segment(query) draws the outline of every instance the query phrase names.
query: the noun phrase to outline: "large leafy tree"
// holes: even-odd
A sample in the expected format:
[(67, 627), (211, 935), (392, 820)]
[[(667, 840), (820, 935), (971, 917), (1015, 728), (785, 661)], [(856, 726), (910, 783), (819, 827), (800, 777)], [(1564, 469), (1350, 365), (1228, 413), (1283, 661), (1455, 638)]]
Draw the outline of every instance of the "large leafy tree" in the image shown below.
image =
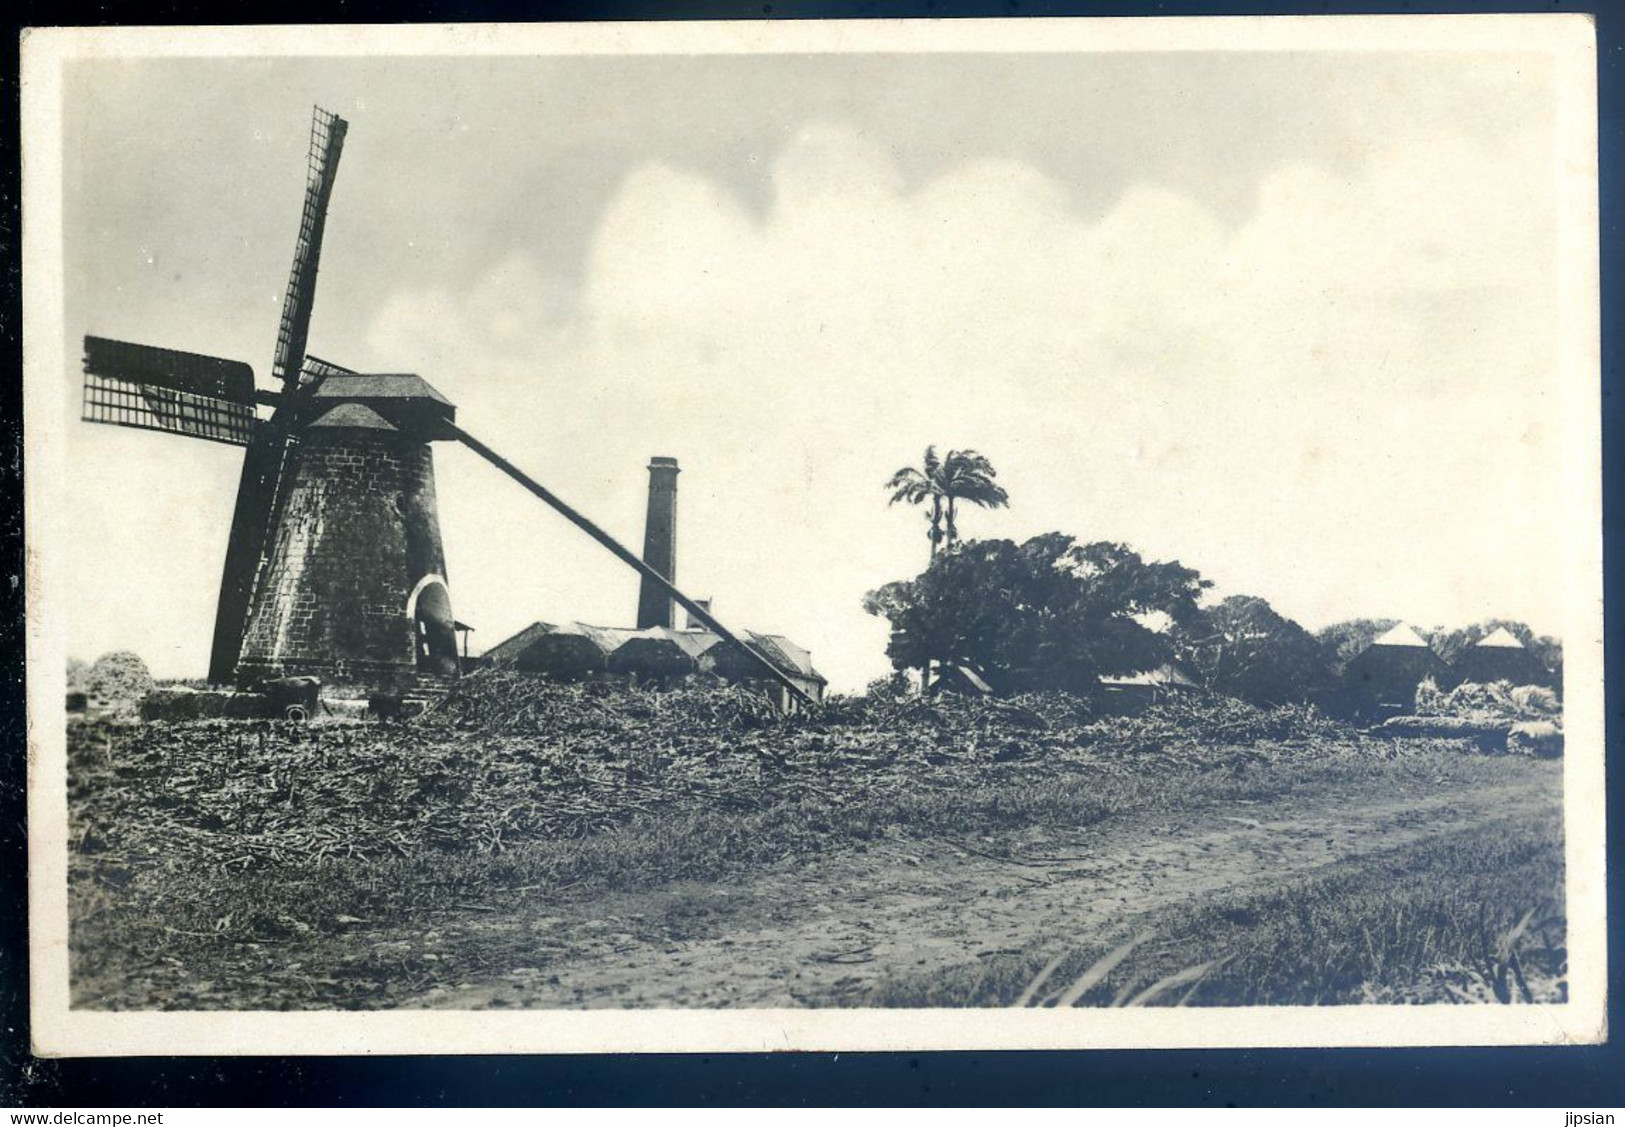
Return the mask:
[(996, 471), (985, 456), (974, 450), (950, 450), (945, 457), (938, 457), (935, 445), (927, 447), (920, 467), (907, 466), (900, 469), (887, 481), (886, 488), (891, 491), (890, 504), (903, 503), (926, 506), (932, 559), (941, 551), (951, 550), (959, 538), (957, 519), (959, 502), (965, 502), (988, 508), (1007, 507), (1009, 502), (1007, 491), (995, 481)]
[(939, 554), (920, 576), (871, 591), (864, 601), (868, 612), (887, 618), (893, 628), (887, 653), (896, 669), (919, 668), (931, 662), (971, 667), (1001, 693), (1057, 688), (1088, 693), (1102, 676), (1150, 669), (1174, 656), (1170, 635), (1145, 624), (1158, 611), (1177, 626), (1195, 618), (1201, 592), (1209, 585), (1198, 573), (1175, 562), (1148, 562), (1126, 545), (1104, 542), (1081, 544), (1061, 533), (1048, 533), (1019, 544), (1006, 540), (968, 541), (952, 552)]
[(1185, 659), (1212, 690), (1263, 705), (1309, 702), (1326, 704), (1335, 693), (1336, 683), (1326, 648), (1297, 623), (1278, 613), (1265, 599), (1251, 596), (1232, 596), (1200, 612), (1175, 632)]

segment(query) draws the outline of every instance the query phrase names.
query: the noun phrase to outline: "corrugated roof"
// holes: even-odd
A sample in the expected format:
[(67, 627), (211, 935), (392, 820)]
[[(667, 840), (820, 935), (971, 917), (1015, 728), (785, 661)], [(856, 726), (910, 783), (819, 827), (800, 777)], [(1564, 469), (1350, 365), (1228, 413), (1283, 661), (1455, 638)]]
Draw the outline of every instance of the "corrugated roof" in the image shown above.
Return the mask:
[(1429, 648), (1428, 644), (1413, 628), (1401, 622), (1372, 641), (1372, 646), (1384, 646)]
[(453, 404), (421, 377), (414, 374), (381, 373), (377, 374), (329, 375), (313, 394), (319, 399), (427, 399), (449, 407)]
[(720, 642), (720, 638), (711, 632), (702, 630), (681, 630), (659, 626), (654, 626), (639, 630), (626, 630), (622, 628), (595, 628), (604, 631), (626, 634), (625, 642), (638, 640), (667, 642), (674, 645), (689, 657), (696, 658)]
[(377, 412), (363, 404), (351, 401), (339, 403), (320, 416), (311, 426), (318, 427), (377, 430), (395, 432), (397, 428), (381, 417)]
[(1505, 627), (1500, 627), (1489, 635), (1477, 642), (1476, 647), (1524, 649), (1523, 643)]
[[(606, 627), (577, 622), (555, 627), (546, 623), (538, 622), (492, 647), (484, 655), (487, 660), (500, 664), (517, 659), (522, 652), (542, 637), (552, 635), (581, 636), (591, 641), (607, 656), (631, 640), (667, 641), (675, 645), (691, 658), (697, 658), (722, 643), (719, 636), (707, 630), (679, 630), (657, 626), (642, 630), (620, 627)], [(741, 638), (790, 675), (827, 684), (827, 680), (813, 667), (809, 651), (784, 637), (746, 631)]]
[(636, 635), (638, 631), (628, 628), (603, 627), (579, 622), (573, 622), (557, 629), (554, 634), (583, 636), (594, 642), (606, 656), (631, 637)]
[(610, 659), (612, 669), (621, 668), (667, 674), (697, 670), (696, 656), (677, 639), (678, 632), (662, 627), (652, 627), (628, 634), (615, 650)]
[(638, 630), (628, 631), (621, 628), (608, 628), (605, 632), (621, 635), (618, 645), (622, 646), (636, 642), (641, 643), (653, 643), (675, 647), (689, 656), (695, 656), (679, 644), (674, 636), (678, 632), (662, 627), (656, 626)]
[(666, 630), (666, 628), (655, 627), (650, 629), (665, 631), (679, 647), (692, 657), (697, 658), (710, 649), (720, 643), (720, 637), (707, 630)]
[(551, 624), (538, 621), (486, 650), (483, 655), (486, 659), (499, 664), (515, 659), (525, 649), (538, 638), (553, 631), (555, 627)]
[(746, 640), (752, 643), (771, 660), (785, 671), (809, 679), (827, 683), (811, 664), (810, 652), (782, 636), (746, 631)]
[[(651, 627), (641, 631), (622, 627), (605, 627), (576, 622), (561, 628), (556, 633), (582, 634), (592, 639), (608, 654), (633, 638), (665, 638), (671, 640), (695, 658), (721, 643), (720, 637), (708, 631), (683, 631), (662, 627)], [(744, 631), (741, 638), (786, 672), (806, 679), (826, 681), (812, 665), (809, 651), (781, 636)]]

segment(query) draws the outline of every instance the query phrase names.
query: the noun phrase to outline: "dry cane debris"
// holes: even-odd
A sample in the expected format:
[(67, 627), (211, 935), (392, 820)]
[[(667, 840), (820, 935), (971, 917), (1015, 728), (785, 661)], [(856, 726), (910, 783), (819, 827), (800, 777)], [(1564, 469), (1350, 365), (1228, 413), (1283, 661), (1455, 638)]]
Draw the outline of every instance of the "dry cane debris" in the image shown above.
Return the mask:
[(168, 724), (74, 723), (69, 737), (75, 861), (127, 866), (186, 859), (232, 868), (436, 852), (498, 852), (530, 840), (583, 837), (641, 814), (678, 809), (749, 810), (800, 798), (837, 806), (884, 793), (967, 787), (987, 781), (1197, 770), (1354, 755), (1390, 758), (1425, 742), (1366, 739), (1306, 708), (1259, 709), (1223, 698), (1152, 706), (1140, 716), (1095, 717), (1075, 696), (1042, 694), (1004, 700), (837, 699), (815, 712), (781, 719), (761, 696), (742, 688), (687, 688), (663, 692), (593, 684), (569, 685), (517, 672), (484, 672), (462, 680), (433, 712), (407, 724), (203, 720)]

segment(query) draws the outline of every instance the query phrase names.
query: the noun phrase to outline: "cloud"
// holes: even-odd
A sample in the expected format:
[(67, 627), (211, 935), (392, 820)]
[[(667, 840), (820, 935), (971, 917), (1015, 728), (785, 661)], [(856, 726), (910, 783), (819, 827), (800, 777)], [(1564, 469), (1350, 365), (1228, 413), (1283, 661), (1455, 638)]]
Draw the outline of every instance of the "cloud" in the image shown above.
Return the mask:
[[(646, 456), (673, 453), (684, 461), (679, 580), (735, 623), (794, 635), (842, 688), (883, 672), (884, 626), (861, 613), (863, 591), (921, 566), (927, 546), (918, 517), (885, 508), (880, 482), (929, 443), (981, 448), (999, 467), (1015, 504), (1008, 513), (967, 515), (967, 534), (1021, 536), (1053, 528), (1178, 558), (1314, 624), (1355, 612), (1459, 621), (1495, 611), (1555, 623), (1527, 545), (1556, 538), (1554, 422), (1538, 413), (1555, 399), (1549, 162), (1525, 135), (1471, 141), (1443, 131), (1391, 135), (1341, 172), (1312, 164), (1281, 165), (1263, 178), (1246, 222), (1227, 224), (1190, 195), (1148, 185), (1130, 187), (1098, 218), (1078, 214), (1064, 185), (1018, 159), (966, 161), (910, 189), (884, 146), (843, 125), (811, 124), (779, 151), (765, 214), (699, 173), (652, 161), (628, 174), (595, 230), (579, 294), (519, 244), (466, 290), (402, 289), (385, 302), (366, 336), (382, 367), (424, 370), (460, 404), (465, 423), (637, 545)], [(442, 456), (442, 505), (459, 616), (480, 625), (486, 644), (538, 617), (627, 620), (637, 585), (625, 569), (462, 455)]]

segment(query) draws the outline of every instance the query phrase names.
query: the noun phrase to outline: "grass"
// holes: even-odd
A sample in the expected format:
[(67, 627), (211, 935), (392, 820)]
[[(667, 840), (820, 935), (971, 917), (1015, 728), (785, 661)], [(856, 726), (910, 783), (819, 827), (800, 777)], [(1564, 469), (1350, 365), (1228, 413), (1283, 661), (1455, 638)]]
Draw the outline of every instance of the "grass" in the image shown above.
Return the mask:
[(1000, 956), (945, 974), (891, 977), (862, 1000), (865, 1005), (904, 1007), (934, 1006), (1303, 1005), (1374, 1003), (1562, 1001), (1566, 990), (1560, 829), (1553, 824), (1493, 825), (1338, 864), (1314, 876), (1167, 909), (1126, 921), (1111, 936), (1049, 936), (1019, 954)]
[[(532, 841), (496, 852), (412, 850), (407, 856), (295, 858), (286, 863), (242, 868), (177, 854), (132, 864), (129, 856), (76, 858), (95, 899), (121, 902), (118, 918), (132, 924), (160, 914), (173, 933), (231, 940), (326, 928), (341, 916), (408, 920), (468, 902), (505, 904), (518, 894), (586, 896), (607, 890), (628, 891), (681, 879), (716, 880), (781, 862), (805, 862), (822, 854), (875, 841), (894, 831), (918, 837), (979, 838), (982, 850), (1008, 854), (1010, 836), (1035, 827), (1079, 829), (1125, 819), (1288, 799), (1295, 794), (1357, 781), (1377, 771), (1394, 783), (1440, 779), (1443, 771), (1494, 777), (1512, 763), (1438, 755), (1377, 764), (1364, 761), (1262, 767), (1240, 772), (1195, 772), (1179, 779), (1175, 788), (1166, 774), (1024, 778), (1014, 770), (992, 770), (985, 781), (966, 788), (893, 788), (850, 800), (838, 792), (781, 799), (748, 811), (699, 807), (636, 816), (606, 830), (577, 837)], [(283, 917), (301, 922), (303, 929), (269, 922)]]

